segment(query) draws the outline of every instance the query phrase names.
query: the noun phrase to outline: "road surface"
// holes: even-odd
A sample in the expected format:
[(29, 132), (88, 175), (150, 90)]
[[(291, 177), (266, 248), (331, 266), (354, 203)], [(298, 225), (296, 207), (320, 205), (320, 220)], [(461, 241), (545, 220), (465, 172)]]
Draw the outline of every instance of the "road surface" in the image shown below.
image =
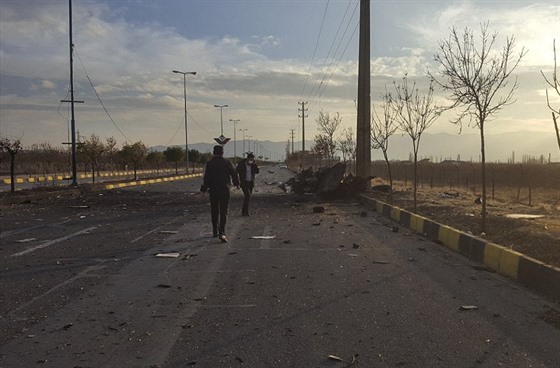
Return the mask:
[(162, 367), (560, 367), (560, 333), (557, 310), (550, 302), (438, 245), (408, 231), (350, 200), (322, 201), (314, 197), (283, 193), (276, 185), (292, 175), (279, 167), (262, 167), (248, 217), (241, 216), (242, 193), (234, 191), (227, 228), (228, 244), (211, 237), (209, 201), (198, 192), (200, 178), (110, 191), (92, 192), (55, 192), (41, 199), (35, 198), (16, 205), (1, 207), (0, 334), (0, 367)]

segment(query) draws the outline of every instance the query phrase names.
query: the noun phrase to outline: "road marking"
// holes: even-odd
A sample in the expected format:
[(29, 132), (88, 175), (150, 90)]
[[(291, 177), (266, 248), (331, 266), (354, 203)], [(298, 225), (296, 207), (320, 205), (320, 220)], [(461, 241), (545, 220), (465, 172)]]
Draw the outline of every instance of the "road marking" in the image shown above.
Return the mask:
[(43, 298), (57, 290), (81, 278), (88, 277), (101, 277), (97, 275), (92, 275), (88, 273), (92, 271), (101, 269), (107, 267), (103, 265), (98, 264), (94, 265), (88, 267), (73, 277), (53, 287), (44, 293), (35, 297), (27, 303), (22, 304), (18, 307), (7, 314), (13, 315), (23, 309), (31, 305), (37, 301)]
[(176, 217), (170, 221), (158, 227), (153, 229), (146, 233), (130, 241), (130, 243), (134, 243), (139, 240), (140, 240), (146, 236), (151, 234), (168, 225), (174, 222), (181, 217)]
[[(261, 241), (261, 245), (260, 249), (269, 249), (270, 247), (271, 240), (269, 239), (262, 239)], [(270, 235), (270, 230), (271, 230), (270, 226), (265, 226), (265, 228), (263, 230), (263, 236), (265, 237)]]
[(60, 238), (50, 241), (47, 242), (17, 253), (11, 255), (16, 257), (19, 256), (36, 251), (36, 250), (44, 248), (71, 238), (88, 232), (97, 228), (97, 226), (94, 226), (68, 235), (64, 237)]
[(12, 230), (10, 231), (4, 232), (0, 234), (0, 238), (3, 238), (12, 235), (27, 231), (36, 229), (37, 228), (51, 226), (56, 226), (61, 225), (72, 221), (69, 219), (59, 223), (49, 224), (41, 224), (25, 228)]

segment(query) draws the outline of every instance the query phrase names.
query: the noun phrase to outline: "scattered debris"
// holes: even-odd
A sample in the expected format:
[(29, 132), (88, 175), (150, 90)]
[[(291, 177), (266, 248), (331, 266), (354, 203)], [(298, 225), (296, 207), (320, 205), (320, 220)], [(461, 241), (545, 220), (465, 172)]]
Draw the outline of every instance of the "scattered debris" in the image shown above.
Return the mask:
[(391, 186), (386, 184), (379, 184), (381, 185), (376, 185), (372, 186), (372, 190), (375, 191), (385, 193), (390, 193), (391, 191)]
[(90, 208), (90, 206), (88, 205), (72, 205), (74, 206), (70, 206), (67, 208), (80, 209)]
[(395, 233), (399, 232), (399, 228), (395, 226), (393, 227), (392, 228), (392, 232), (396, 232)]
[(385, 261), (374, 261), (371, 263), (378, 264), (389, 264), (389, 262)]
[(338, 361), (343, 361), (343, 359), (337, 356), (333, 355), (328, 355), (328, 359)]
[(474, 201), (475, 204), (482, 204), (482, 199), (481, 197), (477, 197)]
[(172, 252), (168, 253), (159, 253), (155, 255), (155, 257), (164, 258), (178, 258), (180, 254), (177, 252)]
[(479, 309), (478, 306), (472, 305), (464, 305), (460, 307), (460, 310), (463, 311), (477, 310)]
[(252, 236), (251, 239), (262, 239), (267, 240), (274, 239), (277, 237), (274, 235), (270, 236)]
[(357, 249), (361, 246), (359, 244), (353, 243), (353, 248), (355, 249)]
[(348, 254), (348, 256), (353, 257), (358, 257), (358, 255), (356, 254)]
[(325, 211), (325, 207), (323, 206), (316, 206), (314, 207), (313, 208), (313, 213), (323, 213)]
[(291, 244), (291, 240), (285, 240), (284, 239), (283, 244)]
[(158, 284), (157, 287), (160, 288), (171, 288), (171, 285), (165, 284)]
[(356, 177), (351, 174), (346, 174), (346, 165), (340, 162), (331, 167), (319, 168), (315, 173), (311, 167), (302, 171), (295, 177), (288, 180), (285, 184), (279, 187), (284, 190), (289, 186), (294, 193), (301, 195), (311, 193), (333, 198), (342, 198), (351, 197), (365, 190), (372, 177), (363, 178), (361, 177)]
[(177, 234), (180, 232), (178, 231), (174, 231), (165, 230), (158, 232), (161, 234)]

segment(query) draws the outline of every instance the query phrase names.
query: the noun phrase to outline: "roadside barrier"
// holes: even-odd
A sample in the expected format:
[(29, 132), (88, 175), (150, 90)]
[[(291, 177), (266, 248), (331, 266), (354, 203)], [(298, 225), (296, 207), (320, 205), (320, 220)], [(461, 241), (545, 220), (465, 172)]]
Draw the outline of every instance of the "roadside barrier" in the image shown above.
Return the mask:
[(200, 173), (193, 174), (183, 175), (168, 177), (154, 179), (150, 179), (135, 181), (104, 185), (104, 189), (109, 190), (135, 186), (140, 185), (154, 184), (157, 183), (172, 181), (185, 179), (197, 177), (200, 177), (204, 174)]
[(560, 301), (560, 268), (552, 266), (505, 247), (471, 235), (391, 205), (364, 195), (360, 195), (359, 200), (363, 205), (372, 206), (375, 211), (412, 230), (417, 233), (422, 234), (432, 241), (442, 244), (472, 261), (483, 265), (496, 272), (512, 279), (528, 288), (538, 292), (556, 301)]

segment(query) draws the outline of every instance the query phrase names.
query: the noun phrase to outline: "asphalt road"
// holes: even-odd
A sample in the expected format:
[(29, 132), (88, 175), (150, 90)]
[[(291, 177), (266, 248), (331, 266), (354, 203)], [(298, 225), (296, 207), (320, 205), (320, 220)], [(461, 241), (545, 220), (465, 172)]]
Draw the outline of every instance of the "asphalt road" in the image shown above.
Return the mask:
[[(560, 367), (560, 329), (552, 323), (559, 314), (552, 304), (499, 275), (488, 272), (438, 245), (393, 225), (390, 221), (350, 201), (323, 202), (311, 196), (300, 197), (282, 192), (274, 184), (291, 176), (285, 169), (262, 168), (251, 206), (251, 217), (241, 217), (242, 192), (233, 192), (227, 229), (228, 244), (212, 239), (208, 199), (197, 192), (201, 179), (170, 182), (114, 191), (53, 193), (18, 204), (1, 207), (0, 258), (0, 367), (349, 367)], [(155, 256), (177, 252), (177, 258)], [(325, 212), (313, 211), (321, 205)]]

